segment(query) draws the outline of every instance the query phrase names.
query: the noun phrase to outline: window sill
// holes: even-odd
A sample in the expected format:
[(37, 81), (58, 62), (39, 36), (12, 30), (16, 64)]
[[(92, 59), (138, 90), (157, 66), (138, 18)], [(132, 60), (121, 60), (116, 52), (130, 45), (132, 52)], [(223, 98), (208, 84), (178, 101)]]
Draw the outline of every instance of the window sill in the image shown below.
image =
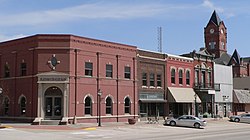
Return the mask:
[(155, 89), (155, 87), (153, 86), (148, 87), (151, 89)]
[(142, 86), (142, 88), (147, 88), (145, 89), (149, 88), (146, 86)]
[(162, 87), (157, 86), (157, 89), (162, 89)]

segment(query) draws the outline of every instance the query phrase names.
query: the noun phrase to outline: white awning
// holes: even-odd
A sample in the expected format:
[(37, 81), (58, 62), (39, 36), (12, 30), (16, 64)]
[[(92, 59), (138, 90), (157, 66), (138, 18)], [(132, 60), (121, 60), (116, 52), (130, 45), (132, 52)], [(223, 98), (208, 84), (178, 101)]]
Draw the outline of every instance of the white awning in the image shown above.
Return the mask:
[(170, 93), (168, 93), (168, 100), (169, 102), (186, 103), (194, 103), (196, 99), (197, 104), (198, 103), (201, 103), (201, 101), (197, 94), (196, 94), (192, 88), (186, 88), (172, 87), (168, 87), (168, 89)]

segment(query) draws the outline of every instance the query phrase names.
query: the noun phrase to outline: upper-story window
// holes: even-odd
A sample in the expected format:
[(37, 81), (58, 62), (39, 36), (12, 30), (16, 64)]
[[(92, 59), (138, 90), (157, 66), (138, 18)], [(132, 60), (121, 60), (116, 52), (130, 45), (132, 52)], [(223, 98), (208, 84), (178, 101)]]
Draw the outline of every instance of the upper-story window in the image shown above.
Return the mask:
[(225, 49), (225, 45), (224, 42), (221, 42), (221, 49)]
[(208, 87), (211, 87), (211, 78), (212, 80), (211, 75), (211, 71), (208, 71), (207, 79), (208, 85)]
[(198, 84), (199, 80), (199, 70), (195, 70), (195, 86), (198, 86), (199, 82)]
[(131, 71), (130, 67), (126, 66), (125, 67), (124, 74), (124, 78), (129, 79), (131, 78)]
[(186, 71), (186, 85), (190, 85), (190, 71), (188, 71), (190, 70)]
[(181, 84), (182, 86), (183, 82), (183, 70), (180, 69), (179, 72), (179, 84)]
[(215, 49), (216, 47), (216, 42), (209, 42), (209, 48), (211, 49)]
[(162, 87), (162, 78), (161, 74), (157, 74), (157, 87)]
[(150, 73), (150, 86), (154, 87), (155, 85), (155, 77), (154, 73)]
[(20, 70), (21, 68), (21, 76), (26, 76), (27, 74), (27, 67), (26, 63), (22, 62), (24, 63), (21, 63)]
[(85, 76), (93, 76), (93, 63), (89, 62), (85, 62)]
[(142, 73), (142, 86), (147, 86), (147, 73)]
[(113, 77), (113, 65), (109, 64), (106, 64), (106, 77), (111, 78)]
[(171, 69), (171, 83), (174, 84), (175, 84), (175, 69)]
[(10, 77), (10, 67), (8, 63), (6, 63), (4, 69), (4, 77), (7, 77), (5, 78)]

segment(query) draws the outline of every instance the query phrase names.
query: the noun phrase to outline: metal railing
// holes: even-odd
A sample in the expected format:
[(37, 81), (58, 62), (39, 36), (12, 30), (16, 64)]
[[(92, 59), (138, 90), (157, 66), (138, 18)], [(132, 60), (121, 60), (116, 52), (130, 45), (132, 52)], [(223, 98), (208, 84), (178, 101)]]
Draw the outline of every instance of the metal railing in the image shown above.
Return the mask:
[(219, 91), (220, 89), (220, 84), (214, 83), (194, 83), (194, 87), (193, 85), (194, 89), (201, 90), (214, 90)]

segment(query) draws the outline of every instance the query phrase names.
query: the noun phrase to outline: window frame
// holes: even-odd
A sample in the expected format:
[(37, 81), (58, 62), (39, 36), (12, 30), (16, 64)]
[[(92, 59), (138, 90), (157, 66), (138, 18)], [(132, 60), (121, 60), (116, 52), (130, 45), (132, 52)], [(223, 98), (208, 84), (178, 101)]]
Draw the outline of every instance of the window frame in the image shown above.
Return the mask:
[[(87, 76), (92, 77), (93, 75), (93, 63), (91, 62), (85, 62), (85, 76)], [(89, 68), (87, 64), (89, 64), (90, 67)]]
[(157, 74), (156, 79), (157, 77), (157, 87), (162, 87), (162, 74)]
[(106, 64), (106, 78), (113, 78), (113, 65), (111, 64)]
[(124, 78), (127, 79), (131, 79), (131, 68), (132, 67), (126, 66), (124, 68)]
[(27, 63), (23, 62), (20, 64), (20, 68), (21, 76), (26, 76), (27, 74)]
[[(89, 115), (92, 116), (92, 101), (91, 97), (87, 96), (84, 101), (84, 113), (85, 115)], [(87, 103), (88, 100), (86, 99), (89, 99), (89, 105), (88, 102)], [(88, 113), (88, 111), (89, 111), (89, 112)], [(87, 112), (87, 113), (86, 114), (86, 112)]]
[(176, 76), (175, 75), (176, 71), (173, 67), (171, 70), (171, 84), (175, 84), (176, 82), (175, 78)]
[(181, 68), (178, 73), (179, 79), (179, 85), (183, 85), (183, 70)]
[(126, 97), (124, 101), (124, 113), (127, 114), (131, 114), (131, 102), (129, 97)]
[(190, 85), (190, 71), (188, 69), (186, 72), (186, 85)]
[(143, 72), (142, 75), (142, 86), (147, 86), (147, 73)]
[[(111, 97), (107, 97), (105, 101), (106, 101), (106, 106), (105, 111), (106, 109), (106, 115), (112, 115), (113, 113), (112, 109), (113, 107), (112, 103), (113, 105), (112, 100), (112, 98)], [(109, 106), (109, 104), (110, 104), (110, 105)]]
[(149, 80), (150, 87), (155, 87), (155, 74), (154, 73), (150, 73)]

